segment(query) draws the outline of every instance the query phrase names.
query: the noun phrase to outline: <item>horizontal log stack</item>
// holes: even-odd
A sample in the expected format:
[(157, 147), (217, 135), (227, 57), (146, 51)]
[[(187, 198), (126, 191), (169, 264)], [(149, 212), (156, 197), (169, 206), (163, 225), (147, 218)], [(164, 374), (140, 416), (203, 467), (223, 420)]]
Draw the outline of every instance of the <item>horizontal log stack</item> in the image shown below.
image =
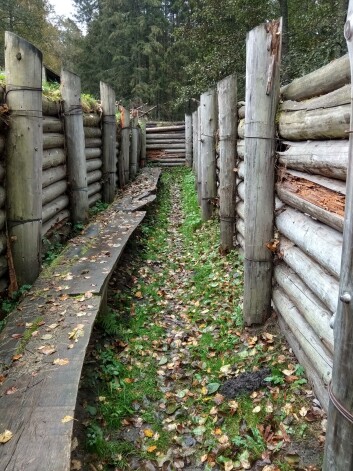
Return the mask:
[(183, 166), (186, 162), (185, 151), (185, 124), (169, 125), (160, 122), (157, 126), (149, 124), (146, 128), (146, 138), (147, 160), (148, 162), (157, 164), (159, 166), (164, 167)]
[(91, 207), (95, 205), (97, 201), (102, 200), (102, 165), (103, 167), (102, 158), (102, 141), (101, 118), (98, 113), (93, 113), (87, 114), (85, 113), (83, 117), (85, 140), (85, 151), (87, 167), (87, 180), (88, 190), (89, 206)]

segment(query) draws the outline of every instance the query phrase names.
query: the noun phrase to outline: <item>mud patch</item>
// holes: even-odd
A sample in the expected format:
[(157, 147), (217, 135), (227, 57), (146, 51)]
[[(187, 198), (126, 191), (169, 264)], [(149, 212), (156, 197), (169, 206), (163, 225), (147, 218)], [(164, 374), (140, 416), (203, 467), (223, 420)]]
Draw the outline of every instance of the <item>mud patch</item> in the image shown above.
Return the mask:
[(270, 368), (264, 368), (254, 372), (248, 372), (240, 374), (237, 378), (227, 380), (221, 387), (219, 391), (222, 395), (228, 398), (234, 398), (242, 394), (249, 394), (261, 388), (261, 387), (265, 387), (268, 383), (264, 381), (266, 377), (270, 376), (271, 372)]

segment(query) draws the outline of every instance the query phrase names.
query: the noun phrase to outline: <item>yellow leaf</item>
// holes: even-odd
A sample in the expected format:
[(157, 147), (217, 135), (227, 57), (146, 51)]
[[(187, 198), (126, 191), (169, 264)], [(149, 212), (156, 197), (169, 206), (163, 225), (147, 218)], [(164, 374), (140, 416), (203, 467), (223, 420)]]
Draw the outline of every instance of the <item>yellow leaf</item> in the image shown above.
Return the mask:
[(214, 432), (215, 435), (221, 435), (222, 434), (222, 430), (219, 428), (217, 428)]
[(70, 422), (74, 420), (74, 417), (70, 416), (65, 416), (61, 421), (62, 423), (66, 423)]
[(201, 390), (201, 392), (203, 395), (207, 395), (208, 393), (208, 389), (205, 387), (204, 386)]
[(13, 433), (11, 431), (7, 430), (6, 430), (1, 434), (0, 435), (0, 443), (3, 444), (4, 444), (11, 440), (13, 436)]
[(228, 443), (229, 441), (229, 439), (227, 435), (222, 435), (218, 440), (219, 443), (224, 445)]
[(227, 365), (225, 365), (220, 368), (220, 372), (224, 374), (228, 374), (231, 370), (232, 366), (229, 364)]
[(259, 405), (255, 407), (252, 411), (252, 412), (256, 414), (260, 412), (261, 410), (261, 405), (260, 407)]
[(144, 432), (145, 437), (149, 437), (149, 438), (153, 437), (154, 433), (151, 429), (145, 429)]
[(155, 451), (157, 448), (157, 446), (151, 446), (147, 448), (147, 452), (151, 453)]
[(291, 370), (285, 369), (287, 370), (282, 370), (282, 372), (285, 376), (289, 376), (293, 375), (294, 371), (295, 370)]
[(227, 471), (232, 471), (234, 468), (234, 463), (232, 461), (228, 461), (224, 463), (224, 470)]
[(200, 459), (201, 463), (203, 463), (207, 460), (208, 456), (208, 454), (203, 454), (205, 455), (202, 455)]
[(139, 299), (142, 299), (143, 297), (143, 295), (141, 291), (137, 291), (139, 292), (136, 292), (135, 297)]
[(307, 415), (308, 409), (304, 407), (302, 407), (299, 411), (300, 416), (305, 417)]
[(54, 365), (64, 366), (68, 364), (69, 364), (69, 360), (66, 358), (67, 359), (63, 359), (57, 358), (59, 359), (55, 359), (53, 362)]

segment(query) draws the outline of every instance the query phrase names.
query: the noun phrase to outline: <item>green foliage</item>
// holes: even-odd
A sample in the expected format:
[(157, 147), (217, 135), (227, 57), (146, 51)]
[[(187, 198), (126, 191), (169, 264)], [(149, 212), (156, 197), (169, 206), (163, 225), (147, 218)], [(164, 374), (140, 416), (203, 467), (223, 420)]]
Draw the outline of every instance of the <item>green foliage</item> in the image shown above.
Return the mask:
[(38, 330), (39, 327), (43, 321), (43, 317), (38, 317), (31, 323), (30, 327), (27, 327), (24, 333), (16, 350), (16, 354), (20, 354), (24, 352), (26, 346), (31, 338), (33, 333)]
[(118, 316), (118, 314), (116, 310), (112, 309), (108, 309), (106, 312), (102, 312), (99, 316), (97, 320), (99, 324), (104, 331), (107, 335), (116, 336), (120, 333), (121, 329), (121, 322)]
[(89, 211), (90, 216), (93, 216), (98, 214), (106, 210), (109, 206), (109, 204), (101, 201), (100, 200), (96, 202), (95, 205), (90, 208)]
[[(13, 293), (12, 296), (4, 299), (1, 304), (1, 311), (6, 314), (8, 314), (14, 310), (22, 298), (25, 293), (31, 289), (31, 285), (24, 285), (19, 288), (19, 290)], [(5, 325), (6, 321), (5, 322), (4, 320), (0, 322), (4, 325), (0, 326), (0, 332), (2, 329)]]

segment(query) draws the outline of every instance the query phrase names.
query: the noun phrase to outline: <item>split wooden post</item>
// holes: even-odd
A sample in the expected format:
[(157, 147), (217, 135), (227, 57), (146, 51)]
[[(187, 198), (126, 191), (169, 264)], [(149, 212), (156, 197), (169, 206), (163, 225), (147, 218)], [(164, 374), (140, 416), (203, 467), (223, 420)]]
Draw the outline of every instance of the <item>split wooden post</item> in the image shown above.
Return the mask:
[(201, 157), (199, 161), (200, 165), (199, 171), (201, 178), (201, 211), (203, 220), (208, 220), (213, 216), (214, 201), (217, 196), (216, 171), (216, 154), (215, 143), (217, 124), (217, 103), (216, 90), (212, 89), (207, 92), (203, 93), (200, 100), (201, 120), (200, 138), (201, 144)]
[(133, 110), (133, 116), (131, 120), (131, 136), (130, 159), (130, 166), (129, 164), (130, 172), (130, 178), (133, 179), (135, 178), (138, 170), (138, 157), (139, 139), (138, 116), (138, 112), (135, 110)]
[(192, 119), (192, 115), (190, 114), (186, 114), (185, 117), (185, 150), (186, 166), (190, 168), (192, 167), (193, 151), (193, 132)]
[(116, 98), (114, 89), (109, 85), (101, 81), (100, 86), (101, 103), (103, 111), (102, 122), (102, 127), (103, 149), (102, 155), (103, 165), (103, 198), (104, 202), (109, 203), (113, 202), (115, 195), (117, 170), (116, 147), (116, 120), (115, 111), (116, 107), (115, 102)]
[(246, 99), (245, 122), (245, 264), (244, 309), (244, 320), (246, 325), (259, 324), (263, 323), (270, 314), (271, 310), (272, 276), (273, 257), (271, 252), (266, 246), (274, 236), (274, 173), (275, 151), (275, 120), (279, 97), (279, 68), (281, 53), (281, 20), (276, 20), (259, 26), (248, 33), (247, 42), (246, 67)]
[(232, 75), (219, 82), (217, 87), (218, 93), (219, 127), (219, 180), (220, 214), (221, 246), (223, 250), (228, 251), (232, 249), (233, 245), (236, 205), (236, 175), (234, 171), (236, 163), (237, 129), (238, 122), (237, 115), (237, 80), (235, 75)]
[(6, 145), (7, 150), (6, 169), (7, 219), (9, 238), (12, 242), (12, 254), (18, 285), (30, 284), (38, 277), (41, 266), (42, 193), (43, 128), (42, 111), (42, 53), (31, 44), (11, 32), (5, 32), (5, 60), (7, 103), (10, 115), (10, 123)]
[[(325, 454), (323, 471), (343, 471), (353, 469), (353, 449), (352, 445), (353, 427), (353, 345), (352, 341), (353, 323), (353, 198), (353, 122), (351, 114), (349, 141), (349, 157), (347, 181), (347, 191), (342, 252), (341, 272), (338, 307), (334, 323), (334, 354), (332, 380), (332, 385), (329, 389), (330, 400), (328, 418)], [(345, 33), (350, 61), (351, 74), (353, 74), (353, 0), (349, 1), (347, 21), (345, 25)], [(351, 104), (351, 113), (353, 112), (353, 89), (352, 87)]]
[(123, 187), (128, 183), (129, 179), (130, 154), (130, 115), (129, 111), (124, 108), (125, 107), (120, 106), (121, 118), (121, 126), (122, 124), (121, 133), (121, 146), (120, 155), (121, 163), (123, 171), (123, 178), (121, 181), (121, 187)]
[(83, 123), (83, 115), (81, 103), (81, 82), (80, 77), (73, 73), (63, 69), (61, 73), (61, 92), (63, 100), (65, 131), (65, 135), (67, 154), (68, 179), (69, 183), (71, 219), (74, 224), (87, 222), (89, 205), (88, 199), (87, 176), (87, 167), (85, 153), (85, 139)]
[(198, 152), (198, 112), (197, 110), (193, 112), (192, 117), (192, 136), (193, 140), (192, 155), (192, 165), (195, 176), (196, 185), (197, 185), (196, 172), (197, 170)]

